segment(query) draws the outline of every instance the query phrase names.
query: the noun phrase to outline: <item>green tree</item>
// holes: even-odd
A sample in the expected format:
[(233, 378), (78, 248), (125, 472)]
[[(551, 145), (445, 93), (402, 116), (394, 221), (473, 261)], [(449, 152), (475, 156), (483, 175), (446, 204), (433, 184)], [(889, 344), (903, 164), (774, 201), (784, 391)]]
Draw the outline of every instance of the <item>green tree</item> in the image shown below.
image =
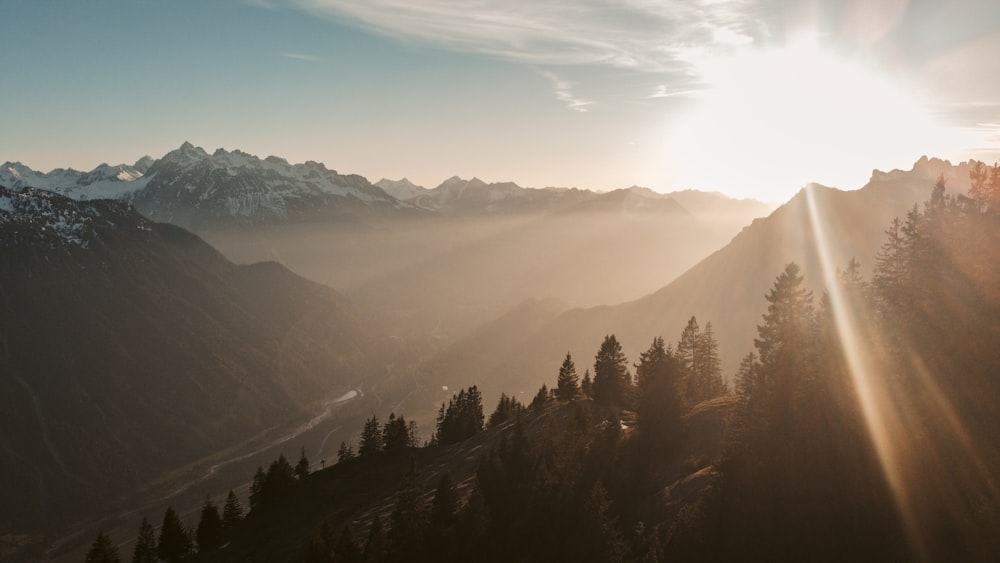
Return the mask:
[(416, 447), (416, 437), (415, 428), (411, 428), (407, 423), (402, 415), (397, 418), (394, 413), (391, 413), (383, 428), (382, 434), (383, 438), (383, 449), (387, 451), (397, 449), (412, 447)]
[(504, 393), (502, 393), (496, 408), (489, 418), (488, 426), (492, 428), (504, 423), (515, 418), (518, 414), (524, 410), (524, 405), (515, 398), (509, 397)]
[(627, 360), (614, 334), (606, 336), (595, 358), (593, 387), (594, 393), (594, 399), (597, 404), (605, 406), (622, 407), (626, 405), (631, 384), (631, 377), (627, 369)]
[(584, 396), (589, 398), (593, 398), (593, 385), (589, 369), (587, 369), (581, 382), (581, 391)]
[(173, 508), (168, 506), (165, 512), (159, 538), (157, 550), (160, 559), (170, 562), (178, 561), (188, 556), (193, 550), (193, 542), (187, 530), (182, 524), (178, 514)]
[(147, 518), (143, 517), (138, 534), (135, 547), (133, 552), (132, 563), (156, 563), (158, 560), (157, 549), (157, 545), (154, 528)]
[(300, 458), (294, 468), (294, 474), (298, 480), (304, 480), (309, 474), (309, 470), (310, 464), (307, 458), (303, 447), (300, 454)]
[(557, 381), (557, 387), (555, 391), (557, 398), (562, 401), (567, 401), (575, 399), (580, 392), (578, 378), (575, 365), (569, 352), (567, 352), (566, 356), (560, 368)]
[(224, 529), (233, 529), (243, 518), (243, 508), (238, 498), (231, 489), (228, 493), (224, 507), (222, 517), (222, 521)]
[(208, 552), (216, 549), (222, 542), (223, 524), (218, 509), (210, 499), (206, 498), (201, 513), (195, 536), (197, 541), (199, 552)]
[(338, 452), (338, 463), (355, 458), (355, 454), (352, 443), (342, 441), (339, 447)]
[(117, 547), (105, 533), (99, 532), (95, 540), (86, 555), (85, 563), (120, 563), (120, 556)]
[(654, 440), (661, 440), (679, 426), (681, 411), (680, 389), (682, 373), (681, 364), (672, 351), (667, 349), (662, 337), (656, 337), (648, 349), (640, 354), (640, 362), (636, 367), (637, 391), (637, 427), (644, 436)]
[(367, 456), (381, 451), (383, 446), (383, 436), (377, 416), (373, 414), (371, 418), (366, 421), (363, 428), (359, 445), (358, 452), (359, 456)]

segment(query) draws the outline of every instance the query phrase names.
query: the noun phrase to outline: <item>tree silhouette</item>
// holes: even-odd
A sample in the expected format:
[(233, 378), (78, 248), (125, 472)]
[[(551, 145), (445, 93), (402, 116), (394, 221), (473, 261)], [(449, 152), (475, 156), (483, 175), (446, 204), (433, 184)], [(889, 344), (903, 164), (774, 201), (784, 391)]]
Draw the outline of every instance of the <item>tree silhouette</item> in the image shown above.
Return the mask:
[(558, 399), (562, 401), (566, 401), (573, 400), (579, 393), (579, 384), (575, 366), (569, 351), (566, 356), (560, 368), (557, 381), (557, 386), (555, 392)]
[(95, 540), (86, 555), (85, 563), (120, 563), (120, 556), (117, 548), (108, 536), (102, 532), (99, 532)]

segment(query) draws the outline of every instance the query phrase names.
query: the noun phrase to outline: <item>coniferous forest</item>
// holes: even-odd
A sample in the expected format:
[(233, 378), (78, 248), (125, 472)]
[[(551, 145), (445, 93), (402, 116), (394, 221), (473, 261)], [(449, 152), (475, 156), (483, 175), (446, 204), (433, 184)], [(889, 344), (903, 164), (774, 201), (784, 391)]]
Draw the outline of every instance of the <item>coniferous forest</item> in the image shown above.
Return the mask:
[[(476, 386), (461, 390), (440, 407), (431, 439), (420, 445), (416, 425), (393, 413), (384, 423), (373, 415), (360, 431), (358, 443), (342, 443), (337, 464), (314, 472), (303, 451), (295, 467), (282, 456), (254, 477), (247, 514), (232, 492), (221, 510), (208, 498), (196, 527), (188, 529), (169, 508), (157, 532), (143, 519), (132, 560), (367, 562), (438, 561), (858, 561), (990, 561), (1000, 555), (1000, 437), (1000, 378), (1000, 174), (977, 166), (970, 196), (947, 196), (943, 179), (933, 188), (929, 200), (888, 224), (869, 279), (856, 260), (814, 273), (790, 262), (774, 279), (753, 343), (728, 386), (721, 371), (712, 323), (690, 318), (673, 343), (657, 336), (637, 358), (627, 359), (615, 334), (606, 335), (592, 358), (565, 356), (549, 387), (544, 384), (528, 405), (505, 393), (488, 416)], [(129, 560), (99, 533), (86, 561)], [(806, 277), (821, 276), (826, 290), (817, 296), (805, 287)]]

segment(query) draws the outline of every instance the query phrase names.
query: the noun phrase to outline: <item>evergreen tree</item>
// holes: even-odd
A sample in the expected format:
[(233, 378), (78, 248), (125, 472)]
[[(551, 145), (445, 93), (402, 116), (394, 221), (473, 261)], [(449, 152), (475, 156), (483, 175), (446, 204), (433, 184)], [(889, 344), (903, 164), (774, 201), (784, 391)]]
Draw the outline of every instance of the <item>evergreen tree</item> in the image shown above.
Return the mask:
[(228, 529), (234, 528), (243, 518), (243, 509), (238, 498), (232, 490), (229, 490), (223, 510), (222, 518), (223, 528)]
[(165, 512), (158, 542), (157, 551), (159, 558), (168, 562), (178, 561), (188, 556), (193, 550), (192, 539), (180, 520), (179, 516), (173, 508), (168, 506)]
[(99, 532), (89, 551), (86, 553), (85, 563), (120, 563), (120, 556), (117, 547), (105, 533)]
[(682, 372), (680, 361), (665, 346), (662, 337), (656, 337), (648, 350), (640, 354), (640, 362), (636, 367), (637, 391), (637, 426), (644, 436), (653, 440), (660, 441), (679, 426), (681, 411), (680, 391)]
[(387, 557), (387, 542), (385, 532), (380, 518), (376, 515), (370, 526), (363, 553), (363, 559), (364, 563), (383, 563)]
[(309, 474), (309, 470), (310, 464), (307, 458), (303, 447), (301, 451), (299, 460), (294, 468), (294, 474), (298, 480), (304, 480)]
[(251, 485), (249, 498), (249, 502), (251, 510), (255, 509), (262, 504), (266, 478), (266, 474), (262, 467), (258, 466)]
[(713, 398), (726, 393), (726, 386), (722, 376), (721, 363), (718, 353), (718, 343), (715, 338), (712, 323), (707, 322), (698, 339), (696, 345), (698, 360), (696, 370), (696, 378), (698, 389), (697, 402)]
[(557, 381), (557, 387), (555, 391), (557, 398), (562, 401), (574, 400), (579, 393), (578, 377), (574, 363), (568, 351), (565, 358), (560, 368)]
[(550, 396), (550, 392), (546, 385), (543, 383), (530, 404), (530, 408), (533, 410), (538, 410), (545, 406), (549, 400)]
[(509, 397), (504, 393), (502, 393), (496, 408), (489, 418), (488, 427), (495, 427), (507, 421), (515, 418), (518, 414), (524, 410), (524, 405), (519, 402), (516, 398)]
[(392, 563), (410, 561), (413, 555), (420, 553), (423, 544), (422, 540), (426, 526), (426, 513), (415, 468), (415, 463), (411, 460), (410, 469), (404, 477), (400, 485), (393, 511), (390, 515), (390, 527), (387, 534), (387, 560)]
[(373, 414), (372, 417), (365, 422), (362, 433), (358, 450), (359, 456), (367, 456), (381, 451), (383, 446), (383, 438), (382, 433), (377, 416)]
[(595, 402), (603, 406), (622, 407), (626, 405), (631, 384), (630, 377), (627, 368), (627, 360), (614, 334), (606, 336), (595, 358), (593, 388)]
[(262, 499), (265, 504), (274, 502), (284, 497), (295, 484), (296, 480), (295, 475), (295, 470), (287, 460), (283, 454), (279, 454), (278, 459), (271, 463), (267, 471), (262, 492)]
[(222, 542), (223, 523), (217, 507), (212, 503), (210, 499), (206, 498), (195, 534), (199, 552), (205, 553), (216, 549)]
[(383, 449), (387, 451), (390, 450), (412, 447), (416, 447), (416, 436), (415, 427), (409, 426), (401, 414), (398, 418), (392, 412), (382, 430), (383, 442)]
[(686, 406), (690, 407), (699, 402), (700, 390), (700, 385), (697, 374), (699, 345), (698, 345), (701, 335), (701, 331), (696, 317), (692, 316), (688, 321), (680, 336), (676, 349), (676, 353), (682, 368), (682, 377), (683, 395)]
[(341, 533), (333, 547), (333, 560), (337, 563), (361, 563), (363, 560), (363, 550), (356, 539), (350, 525), (345, 525), (342, 530)]
[(753, 397), (758, 386), (757, 355), (751, 351), (742, 360), (735, 376), (736, 388), (736, 392), (744, 401), (748, 401)]
[(464, 440), (482, 431), (484, 427), (484, 419), (481, 394), (476, 386), (472, 386), (467, 389), (463, 389), (449, 400), (446, 408), (443, 404), (439, 412), (434, 442), (441, 445), (447, 445)]
[(158, 560), (157, 549), (157, 545), (154, 528), (147, 518), (143, 517), (138, 534), (135, 547), (133, 552), (132, 563), (156, 563)]
[(589, 369), (585, 370), (584, 378), (581, 383), (581, 391), (584, 396), (589, 398), (593, 398), (593, 385)]
[(338, 450), (338, 463), (341, 462), (352, 459), (356, 456), (352, 444), (342, 441)]
[(584, 506), (582, 517), (581, 534), (583, 551), (580, 560), (598, 563), (614, 563), (623, 561), (625, 553), (625, 544), (615, 522), (610, 515), (610, 502), (607, 497), (607, 492), (599, 480), (591, 489)]

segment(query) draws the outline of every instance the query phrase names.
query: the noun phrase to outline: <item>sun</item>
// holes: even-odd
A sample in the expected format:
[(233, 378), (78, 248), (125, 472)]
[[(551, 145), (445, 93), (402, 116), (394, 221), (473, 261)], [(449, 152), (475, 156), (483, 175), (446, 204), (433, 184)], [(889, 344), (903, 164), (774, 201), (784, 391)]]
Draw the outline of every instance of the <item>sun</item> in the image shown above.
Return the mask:
[(673, 183), (780, 202), (811, 181), (849, 189), (863, 186), (874, 166), (905, 166), (940, 145), (942, 130), (927, 111), (922, 110), (918, 95), (867, 61), (853, 60), (821, 45), (814, 37), (806, 37), (776, 49), (749, 48), (723, 57), (709, 57), (693, 60), (693, 66), (706, 87), (695, 96), (693, 106), (680, 117), (666, 124), (667, 173)]

